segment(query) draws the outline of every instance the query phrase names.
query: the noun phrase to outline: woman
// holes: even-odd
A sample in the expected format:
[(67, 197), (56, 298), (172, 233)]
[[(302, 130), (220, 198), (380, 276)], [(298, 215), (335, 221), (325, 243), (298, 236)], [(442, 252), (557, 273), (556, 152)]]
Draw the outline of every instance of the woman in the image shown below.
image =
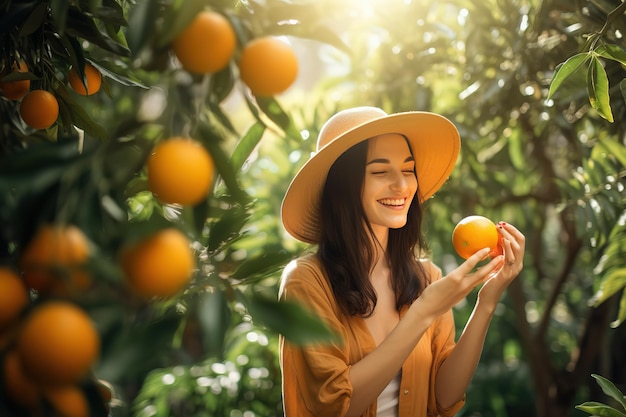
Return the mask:
[[(286, 417), (383, 416), (452, 416), (462, 407), (466, 390), (477, 365), (491, 317), (504, 290), (521, 270), (524, 251), (524, 236), (512, 226), (501, 222), (497, 226), (502, 236), (503, 253), (479, 268), (474, 267), (490, 253), (488, 248), (479, 251), (446, 276), (430, 261), (418, 258), (426, 250), (421, 230), (422, 205), (447, 179), (456, 161), (460, 146), (459, 135), (453, 124), (442, 116), (423, 112), (411, 112), (388, 115), (377, 107), (360, 107), (336, 113), (321, 129), (316, 153), (295, 176), (283, 200), (282, 218), (286, 231), (301, 241), (317, 245), (317, 251), (294, 260), (284, 270), (280, 292), (280, 298), (303, 303), (328, 324), (340, 336), (335, 344), (295, 346), (281, 338), (280, 349), (283, 378), (283, 398)], [(457, 343), (451, 309), (479, 284), (483, 284), (473, 313)]]

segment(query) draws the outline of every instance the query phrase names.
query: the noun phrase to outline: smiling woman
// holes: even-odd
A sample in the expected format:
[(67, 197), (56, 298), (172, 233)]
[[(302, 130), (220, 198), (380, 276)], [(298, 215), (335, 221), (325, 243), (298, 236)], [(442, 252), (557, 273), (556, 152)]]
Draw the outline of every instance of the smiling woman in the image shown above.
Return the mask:
[[(432, 262), (420, 258), (426, 247), (421, 229), (422, 203), (440, 188), (454, 167), (460, 144), (458, 132), (450, 121), (439, 115), (426, 112), (409, 112), (389, 115), (376, 107), (360, 107), (342, 111), (332, 117), (320, 130), (316, 153), (295, 176), (283, 200), (282, 217), (286, 230), (297, 239), (317, 245), (317, 252), (297, 258), (285, 268), (280, 289), (281, 299), (301, 302), (338, 334), (338, 342), (325, 345), (295, 345), (281, 338), (280, 347), (285, 417), (332, 416), (424, 417), (428, 415), (452, 416), (463, 406), (465, 392), (478, 361), (491, 316), (504, 290), (520, 271), (524, 250), (524, 236), (509, 224), (498, 230), (503, 236), (504, 255), (473, 271), (489, 249), (482, 249), (445, 277)], [(456, 343), (451, 309), (475, 287), (482, 283), (479, 300), (462, 336)], [(504, 258), (512, 265), (490, 275)]]
[(369, 140), (366, 168), (366, 172), (362, 194), (362, 202), (365, 214), (371, 225), (379, 242), (387, 241), (387, 234), (390, 229), (396, 229), (405, 225), (409, 207), (417, 190), (417, 179), (415, 173), (415, 162), (406, 139), (402, 135), (393, 133), (378, 136)]

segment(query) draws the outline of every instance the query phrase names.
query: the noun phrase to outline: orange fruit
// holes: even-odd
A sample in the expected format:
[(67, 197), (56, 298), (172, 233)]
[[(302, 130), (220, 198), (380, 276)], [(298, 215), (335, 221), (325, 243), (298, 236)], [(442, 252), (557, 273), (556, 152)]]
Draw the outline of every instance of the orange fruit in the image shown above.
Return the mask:
[(38, 291), (42, 294), (49, 294), (63, 296), (83, 291), (91, 285), (91, 277), (84, 268), (90, 255), (88, 240), (80, 229), (73, 225), (44, 225), (37, 232), (25, 248), (20, 258), (20, 266), (22, 270), (23, 278), (27, 286)]
[(157, 232), (145, 239), (123, 250), (121, 257), (121, 264), (131, 288), (138, 294), (145, 297), (171, 297), (183, 289), (190, 281), (195, 264), (195, 259), (188, 238), (178, 229), (168, 228)]
[(193, 73), (203, 74), (216, 72), (226, 67), (233, 56), (236, 46), (236, 35), (228, 19), (219, 13), (211, 11), (201, 11), (195, 18), (188, 27), (175, 37), (172, 44), (172, 49), (184, 69)]
[(21, 361), (27, 374), (37, 383), (54, 386), (74, 384), (83, 379), (99, 356), (100, 342), (98, 333), (89, 315), (76, 305), (65, 301), (48, 301), (35, 308), (25, 319), (17, 340), (17, 346)]
[(263, 37), (252, 40), (243, 48), (238, 65), (242, 81), (248, 86), (253, 94), (257, 96), (272, 96), (281, 93), (291, 86), (297, 77), (298, 73), (298, 60), (293, 50), (289, 45), (275, 37)]
[(44, 395), (52, 407), (56, 411), (56, 415), (60, 417), (89, 417), (89, 403), (83, 391), (77, 385), (63, 385), (65, 386), (53, 387), (47, 387), (44, 391)]
[(491, 258), (494, 258), (500, 255), (504, 255), (504, 246), (502, 240), (503, 240), (503, 236), (499, 233), (498, 234), (498, 241), (495, 248), (492, 249), (488, 256)]
[(453, 246), (458, 254), (465, 260), (481, 249), (489, 247), (493, 251), (497, 247), (499, 240), (499, 234), (495, 224), (486, 217), (475, 215), (464, 217), (455, 227), (452, 234), (452, 240)]
[(5, 267), (0, 267), (0, 331), (6, 328), (16, 320), (21, 312), (27, 305), (29, 301), (29, 295), (27, 289), (24, 285), (23, 281), (11, 270)]
[(41, 392), (39, 386), (25, 373), (17, 351), (12, 350), (7, 352), (4, 358), (4, 367), (3, 374), (5, 390), (9, 397), (17, 404), (27, 408), (31, 408), (37, 405), (41, 396)]
[(84, 69), (86, 86), (75, 68), (71, 68), (68, 73), (68, 80), (70, 85), (74, 91), (81, 95), (86, 96), (94, 94), (100, 90), (102, 80), (102, 76), (99, 70), (95, 68), (92, 64), (86, 62)]
[[(30, 80), (17, 80), (15, 81), (0, 81), (0, 93), (6, 98), (12, 100), (18, 100), (25, 96), (30, 88)], [(19, 61), (16, 66), (15, 62), (12, 66), (12, 72), (28, 72), (28, 67), (26, 63), (22, 61)], [(1, 74), (0, 78), (7, 74)]]
[(29, 126), (35, 129), (47, 129), (55, 123), (59, 114), (59, 105), (55, 96), (51, 93), (45, 90), (33, 90), (26, 95), (22, 100), (20, 106), (20, 114), (25, 123)]
[(157, 143), (147, 161), (147, 171), (148, 187), (159, 200), (165, 203), (175, 203), (183, 205), (194, 205), (205, 199), (211, 188), (214, 170), (214, 163), (208, 151), (200, 144), (192, 139), (181, 137), (174, 137)]

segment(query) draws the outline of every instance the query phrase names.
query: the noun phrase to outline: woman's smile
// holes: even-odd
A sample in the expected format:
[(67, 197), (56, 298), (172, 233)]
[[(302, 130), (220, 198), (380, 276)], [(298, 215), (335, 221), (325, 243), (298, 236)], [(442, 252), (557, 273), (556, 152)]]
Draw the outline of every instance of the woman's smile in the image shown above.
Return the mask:
[(404, 207), (407, 200), (406, 198), (387, 198), (379, 200), (378, 201), (379, 203), (388, 208), (396, 209)]

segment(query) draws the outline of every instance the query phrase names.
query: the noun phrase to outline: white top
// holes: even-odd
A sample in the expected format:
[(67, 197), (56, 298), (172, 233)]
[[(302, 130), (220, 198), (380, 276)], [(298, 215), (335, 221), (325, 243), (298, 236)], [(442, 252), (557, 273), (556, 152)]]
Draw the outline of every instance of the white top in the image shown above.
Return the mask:
[(377, 398), (377, 417), (398, 417), (398, 404), (401, 375), (400, 371), (389, 383)]

